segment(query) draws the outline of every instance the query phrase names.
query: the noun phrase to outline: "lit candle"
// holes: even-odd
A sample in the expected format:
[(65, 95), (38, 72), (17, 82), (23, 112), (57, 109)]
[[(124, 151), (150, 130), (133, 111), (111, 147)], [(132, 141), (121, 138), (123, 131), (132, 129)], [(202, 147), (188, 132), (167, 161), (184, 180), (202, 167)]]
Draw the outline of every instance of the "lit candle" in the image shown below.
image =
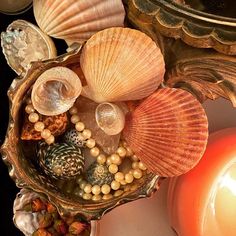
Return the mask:
[(8, 14), (15, 14), (20, 13), (20, 12), (25, 10), (31, 3), (34, 0), (0, 0), (0, 12), (2, 12)]
[(236, 217), (236, 128), (235, 128), (218, 131), (210, 136), (208, 145), (204, 156), (196, 167), (186, 174), (176, 178), (173, 178), (170, 182), (168, 194), (168, 201), (169, 215), (172, 227), (175, 229), (179, 236), (236, 236), (236, 225), (235, 221)]

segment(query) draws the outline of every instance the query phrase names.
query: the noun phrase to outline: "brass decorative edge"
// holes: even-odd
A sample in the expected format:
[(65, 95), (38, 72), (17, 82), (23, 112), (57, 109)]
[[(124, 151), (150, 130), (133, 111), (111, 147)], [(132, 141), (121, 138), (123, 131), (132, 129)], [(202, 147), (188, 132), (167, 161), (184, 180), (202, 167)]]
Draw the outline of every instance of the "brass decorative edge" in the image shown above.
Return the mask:
[(180, 38), (187, 44), (194, 47), (203, 48), (213, 48), (222, 53), (230, 55), (236, 55), (236, 19), (216, 16), (195, 10), (176, 3), (170, 0), (124, 0), (127, 10), (128, 19), (131, 24), (145, 32), (145, 31), (149, 31), (152, 35), (160, 32), (163, 36), (170, 37), (177, 39)]

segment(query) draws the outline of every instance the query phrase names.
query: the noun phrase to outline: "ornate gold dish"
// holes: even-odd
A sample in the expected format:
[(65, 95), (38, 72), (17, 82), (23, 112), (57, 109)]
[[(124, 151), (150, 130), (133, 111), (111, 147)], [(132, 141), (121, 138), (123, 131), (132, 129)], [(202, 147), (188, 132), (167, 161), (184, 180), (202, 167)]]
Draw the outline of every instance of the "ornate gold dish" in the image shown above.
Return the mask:
[[(1, 149), (4, 161), (9, 167), (10, 176), (14, 179), (18, 187), (22, 188), (26, 187), (44, 195), (48, 200), (55, 204), (62, 215), (68, 214), (72, 215), (81, 214), (86, 220), (98, 219), (106, 212), (119, 205), (139, 198), (148, 196), (156, 189), (160, 177), (150, 173), (146, 175), (137, 182), (136, 187), (124, 193), (120, 196), (115, 197), (110, 200), (105, 200), (97, 202), (83, 200), (83, 199), (68, 193), (68, 185), (66, 189), (59, 189), (58, 186), (38, 170), (36, 163), (35, 147), (32, 142), (20, 140), (20, 130), (22, 125), (23, 117), (21, 116), (22, 104), (26, 98), (27, 93), (38, 76), (48, 69), (55, 66), (65, 66), (73, 69), (78, 63), (80, 55), (80, 48), (70, 52), (56, 58), (41, 62), (32, 63), (32, 65), (23, 78), (18, 78), (14, 80), (8, 92), (8, 94), (10, 101), (10, 115), (9, 126), (6, 139)], [(69, 187), (73, 188), (73, 184)]]

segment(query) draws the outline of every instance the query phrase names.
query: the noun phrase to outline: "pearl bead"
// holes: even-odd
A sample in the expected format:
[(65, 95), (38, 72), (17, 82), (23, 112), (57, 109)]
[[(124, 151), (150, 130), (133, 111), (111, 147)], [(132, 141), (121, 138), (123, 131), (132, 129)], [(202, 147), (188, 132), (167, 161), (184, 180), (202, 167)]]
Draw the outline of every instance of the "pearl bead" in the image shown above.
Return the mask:
[(111, 164), (108, 168), (110, 173), (115, 174), (118, 170), (118, 166), (114, 164)]
[(104, 154), (100, 154), (97, 158), (97, 162), (100, 164), (104, 164), (106, 161), (106, 156)]
[(31, 98), (27, 98), (26, 101), (27, 104), (32, 104)]
[(106, 161), (106, 163), (109, 167), (112, 163), (111, 157), (108, 157)]
[(117, 152), (117, 154), (121, 157), (125, 157), (126, 155), (126, 149), (123, 147), (119, 147), (116, 152)]
[(90, 200), (92, 198), (92, 194), (88, 193), (84, 193), (83, 195), (83, 199), (86, 200)]
[(83, 181), (83, 176), (78, 176), (76, 180), (76, 183), (79, 184)]
[(120, 183), (122, 185), (126, 185), (128, 183), (124, 180), (121, 180)]
[(76, 187), (74, 191), (74, 194), (80, 197), (83, 197), (84, 191), (82, 190), (78, 187)]
[(101, 189), (99, 185), (94, 185), (92, 188), (92, 193), (95, 195), (99, 195), (101, 191)]
[(69, 113), (72, 115), (77, 114), (78, 113), (78, 109), (75, 107), (73, 107), (69, 109)]
[(53, 143), (54, 143), (55, 139), (56, 138), (52, 135), (50, 135), (49, 138), (45, 139), (45, 142), (49, 145)]
[(132, 175), (133, 175), (134, 169), (130, 169), (132, 170), (128, 170), (130, 171), (128, 173)]
[(39, 119), (39, 115), (38, 114), (34, 112), (35, 113), (31, 113), (28, 118), (31, 123), (36, 123)]
[(132, 165), (133, 170), (134, 169), (138, 169), (139, 167), (139, 163), (137, 162), (133, 162)]
[(126, 148), (128, 145), (126, 141), (122, 141), (123, 148), (124, 146)]
[(131, 191), (134, 191), (138, 189), (138, 185), (137, 184), (133, 184), (130, 188)]
[(90, 184), (86, 184), (83, 190), (85, 193), (91, 193), (92, 189), (92, 185)]
[(122, 190), (117, 190), (116, 192), (115, 190), (114, 196), (116, 197), (120, 196), (125, 192)]
[(33, 106), (31, 105), (27, 105), (25, 108), (26, 113), (29, 114), (34, 112), (35, 110)]
[(114, 180), (113, 182), (112, 180), (111, 187), (113, 190), (118, 190), (120, 187), (120, 183)]
[(126, 183), (132, 183), (134, 179), (133, 175), (129, 173), (125, 174), (125, 179)]
[[(86, 146), (91, 149), (91, 148), (95, 147), (96, 143), (94, 139), (90, 138), (86, 141)], [(83, 137), (84, 137), (84, 136), (83, 135)]]
[(131, 159), (133, 160), (131, 161), (138, 162), (139, 160), (139, 159), (136, 155), (132, 155)]
[(95, 195), (93, 196), (92, 197), (93, 202), (94, 201), (98, 201), (102, 199), (101, 195)]
[(84, 189), (87, 184), (88, 183), (84, 180), (82, 180), (79, 185), (82, 190)]
[(124, 188), (124, 192), (126, 192), (130, 191), (130, 185), (126, 185)]
[(80, 132), (84, 130), (85, 126), (83, 122), (77, 122), (75, 125), (75, 129)]
[(41, 136), (43, 139), (48, 139), (51, 135), (51, 131), (48, 129), (44, 129), (43, 131), (42, 129)]
[(124, 180), (124, 174), (121, 172), (117, 172), (115, 175), (115, 180), (119, 182), (123, 180)]
[(103, 196), (102, 199), (104, 200), (108, 200), (114, 197), (113, 196), (112, 194), (107, 194)]
[(42, 132), (44, 130), (45, 126), (43, 122), (38, 121), (38, 123), (37, 121), (34, 125), (34, 129), (39, 132)]
[(71, 116), (71, 123), (75, 124), (80, 121), (80, 119), (78, 115), (75, 114)]
[(92, 134), (90, 130), (88, 129), (84, 129), (82, 133), (82, 135), (85, 139), (89, 139), (90, 138)]
[(143, 162), (140, 161), (139, 164), (139, 169), (143, 170), (144, 171), (147, 169)]
[(142, 171), (139, 169), (135, 169), (133, 173), (134, 178), (139, 179), (142, 177)]
[(102, 184), (101, 191), (103, 194), (109, 194), (111, 190), (111, 188), (108, 184), (104, 184), (103, 186)]
[(94, 148), (90, 149), (90, 153), (93, 157), (97, 157), (99, 155), (100, 151), (97, 147), (92, 147)]
[(128, 157), (133, 155), (134, 154), (132, 150), (130, 149), (132, 148), (126, 147), (126, 156), (128, 156)]
[(117, 154), (112, 154), (111, 156), (111, 160), (113, 164), (120, 165), (121, 163), (121, 159), (119, 155)]

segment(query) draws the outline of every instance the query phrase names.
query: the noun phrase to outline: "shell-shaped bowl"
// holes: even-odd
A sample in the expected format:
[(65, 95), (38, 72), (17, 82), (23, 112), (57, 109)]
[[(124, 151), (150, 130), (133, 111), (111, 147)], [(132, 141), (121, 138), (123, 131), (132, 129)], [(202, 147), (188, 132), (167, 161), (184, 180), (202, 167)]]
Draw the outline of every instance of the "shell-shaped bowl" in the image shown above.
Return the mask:
[(121, 204), (144, 197), (150, 196), (153, 191), (157, 188), (160, 178), (152, 173), (148, 173), (139, 180), (137, 181), (136, 188), (123, 193), (121, 196), (115, 197), (109, 200), (104, 200), (97, 202), (83, 199), (70, 194), (66, 191), (62, 191), (58, 186), (39, 170), (36, 164), (36, 157), (35, 150), (32, 150), (32, 141), (23, 141), (20, 139), (20, 135), (23, 119), (22, 105), (27, 96), (30, 89), (38, 77), (46, 70), (52, 67), (59, 66), (65, 66), (69, 68), (74, 68), (79, 65), (80, 49), (82, 48), (78, 48), (54, 59), (41, 62), (34, 62), (23, 78), (18, 78), (14, 80), (8, 92), (10, 103), (10, 115), (7, 136), (1, 150), (4, 162), (9, 166), (9, 174), (15, 181), (18, 187), (26, 187), (44, 195), (44, 196), (56, 206), (60, 214), (69, 214), (74, 215), (79, 214), (84, 216), (86, 220), (99, 219), (104, 214), (115, 207)]

